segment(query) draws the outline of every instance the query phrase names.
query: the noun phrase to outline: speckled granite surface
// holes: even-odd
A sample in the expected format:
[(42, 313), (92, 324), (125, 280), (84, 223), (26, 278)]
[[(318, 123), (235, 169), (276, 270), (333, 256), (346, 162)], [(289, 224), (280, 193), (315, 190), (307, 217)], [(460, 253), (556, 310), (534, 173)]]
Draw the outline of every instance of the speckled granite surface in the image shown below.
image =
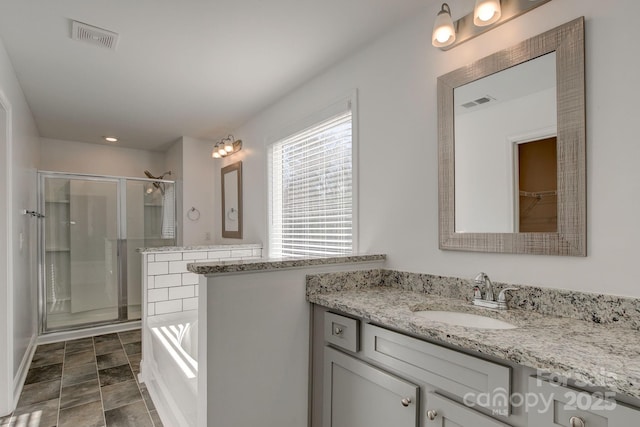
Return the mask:
[(149, 248), (138, 248), (137, 251), (141, 253), (170, 252), (196, 251), (199, 250), (214, 250), (219, 249), (223, 250), (230, 249), (255, 249), (262, 248), (262, 244), (238, 244), (234, 245), (206, 245), (184, 246), (179, 247), (177, 246), (153, 247)]
[[(309, 276), (307, 280), (307, 298), (310, 302), (360, 317), (366, 320), (421, 336), (428, 339), (446, 343), (500, 358), (533, 368), (627, 395), (634, 398), (640, 398), (640, 330), (619, 324), (605, 324), (568, 317), (553, 316), (529, 309), (516, 309), (500, 312), (470, 306), (470, 297), (463, 299), (454, 297), (460, 293), (471, 296), (470, 285), (466, 280), (424, 275), (400, 277), (411, 273), (399, 273), (386, 270), (372, 270), (367, 272), (336, 273)], [(425, 309), (469, 312), (508, 321), (519, 328), (499, 331), (455, 326), (427, 320), (414, 315), (413, 311)], [(588, 294), (573, 293), (577, 307), (603, 307), (617, 298), (594, 295), (589, 301)], [(545, 290), (539, 300), (545, 307), (542, 312), (550, 310), (555, 301), (550, 298), (555, 290)], [(560, 300), (571, 299), (565, 291), (559, 291)], [(444, 296), (435, 293), (449, 294)]]
[(367, 262), (381, 261), (386, 259), (386, 255), (380, 254), (366, 254), (362, 255), (349, 255), (325, 257), (293, 258), (269, 258), (242, 260), (238, 261), (191, 263), (187, 265), (188, 270), (194, 273), (208, 275), (212, 274), (242, 272), (255, 271), (265, 271), (281, 269), (301, 268), (305, 267), (336, 264), (358, 263)]
[[(508, 287), (517, 287), (518, 291), (510, 292), (508, 296), (509, 307), (532, 311), (546, 315), (566, 317), (602, 324), (610, 323), (640, 330), (640, 299), (600, 294), (587, 293), (568, 290), (493, 282), (496, 297), (501, 289)], [(472, 299), (474, 283), (472, 279), (403, 272), (391, 270), (377, 270), (373, 272), (337, 273), (307, 278), (307, 293), (313, 293), (339, 290), (344, 287), (365, 286), (373, 284), (397, 288), (457, 299), (468, 300)]]

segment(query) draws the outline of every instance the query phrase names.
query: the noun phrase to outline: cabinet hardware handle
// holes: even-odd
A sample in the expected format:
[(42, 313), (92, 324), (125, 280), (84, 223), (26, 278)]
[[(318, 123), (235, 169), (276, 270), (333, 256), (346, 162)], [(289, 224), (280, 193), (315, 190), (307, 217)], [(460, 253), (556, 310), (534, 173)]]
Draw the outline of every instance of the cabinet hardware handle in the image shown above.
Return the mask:
[(433, 410), (429, 410), (428, 412), (427, 410), (427, 418), (432, 421), (436, 419), (437, 415), (438, 417), (437, 411)]
[(407, 407), (409, 406), (411, 402), (411, 398), (410, 397), (406, 397), (406, 398), (401, 399), (401, 402), (402, 406)]
[(570, 420), (570, 427), (584, 427), (586, 426), (585, 422), (582, 418), (578, 417), (571, 417)]
[(343, 331), (344, 330), (340, 327), (336, 326), (334, 330), (334, 334), (337, 335), (342, 335)]

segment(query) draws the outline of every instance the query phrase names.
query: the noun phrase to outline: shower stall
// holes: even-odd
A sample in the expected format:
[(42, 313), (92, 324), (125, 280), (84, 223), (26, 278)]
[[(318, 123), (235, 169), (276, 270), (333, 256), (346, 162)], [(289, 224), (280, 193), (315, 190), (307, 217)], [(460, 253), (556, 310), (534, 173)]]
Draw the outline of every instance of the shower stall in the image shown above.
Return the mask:
[(39, 172), (39, 212), (45, 216), (40, 222), (40, 288), (39, 297), (41, 334), (139, 320), (141, 316), (142, 269), (141, 256), (136, 250), (141, 247), (176, 246), (176, 195), (174, 182), (166, 180), (86, 175), (51, 172)]

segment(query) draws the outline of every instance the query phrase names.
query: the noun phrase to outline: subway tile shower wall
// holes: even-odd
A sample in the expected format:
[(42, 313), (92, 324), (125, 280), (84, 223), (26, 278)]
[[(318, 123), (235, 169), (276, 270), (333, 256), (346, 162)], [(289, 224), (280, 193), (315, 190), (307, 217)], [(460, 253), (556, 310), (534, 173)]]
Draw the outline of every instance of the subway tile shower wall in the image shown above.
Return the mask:
[(147, 316), (151, 316), (193, 310), (197, 310), (198, 284), (199, 280), (198, 275), (187, 271), (187, 264), (194, 262), (226, 261), (262, 258), (262, 246), (248, 245), (247, 247), (237, 246), (231, 249), (222, 247), (218, 248), (209, 247), (205, 249), (187, 250), (180, 252), (172, 252), (144, 253), (144, 260), (146, 267), (146, 273), (144, 292), (146, 292)]

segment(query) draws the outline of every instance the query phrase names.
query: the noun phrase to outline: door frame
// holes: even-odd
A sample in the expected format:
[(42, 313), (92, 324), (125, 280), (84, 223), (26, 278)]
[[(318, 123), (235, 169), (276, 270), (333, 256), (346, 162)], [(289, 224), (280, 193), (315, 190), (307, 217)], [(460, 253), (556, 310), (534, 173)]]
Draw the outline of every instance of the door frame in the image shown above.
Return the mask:
[(0, 180), (0, 198), (5, 201), (5, 206), (0, 217), (0, 237), (0, 272), (5, 272), (0, 277), (0, 313), (4, 313), (2, 321), (3, 325), (0, 329), (0, 342), (6, 343), (0, 353), (0, 404), (0, 416), (13, 410), (15, 404), (13, 367), (14, 363), (13, 294), (13, 261), (12, 246), (13, 220), (12, 183), (13, 179), (12, 154), (12, 107), (4, 92), (0, 90), (0, 107), (2, 111), (0, 119), (4, 122), (5, 131), (0, 140), (0, 163), (5, 171)]

